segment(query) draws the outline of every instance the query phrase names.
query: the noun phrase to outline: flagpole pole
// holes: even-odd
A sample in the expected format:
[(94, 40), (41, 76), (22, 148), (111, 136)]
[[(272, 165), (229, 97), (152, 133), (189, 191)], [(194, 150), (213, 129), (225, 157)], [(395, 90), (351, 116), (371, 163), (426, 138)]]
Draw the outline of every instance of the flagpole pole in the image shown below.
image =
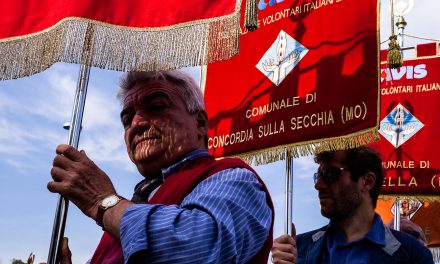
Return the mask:
[(400, 198), (398, 195), (395, 199), (394, 208), (394, 216), (393, 223), (394, 229), (400, 231)]
[(292, 201), (293, 195), (292, 191), (293, 173), (292, 167), (293, 159), (290, 150), (286, 149), (286, 172), (285, 193), (285, 210), (286, 214), (285, 221), (285, 226), (284, 230), (286, 234), (292, 235)]
[(402, 60), (404, 56), (403, 57), (404, 39), (404, 30), (407, 24), (403, 16), (399, 16), (398, 18), (398, 22), (397, 20), (396, 25), (399, 30), (399, 35), (398, 33), (399, 39), (399, 44), (402, 50)]
[[(74, 101), (69, 131), (68, 144), (77, 149), (79, 142), (81, 130), (81, 126), (84, 110), (88, 84), (90, 73), (90, 66), (86, 65), (81, 65), (80, 68)], [(57, 204), (49, 252), (47, 263), (50, 264), (57, 264), (59, 259), (60, 246), (63, 238), (67, 215), (69, 201), (60, 195)]]
[[(68, 144), (77, 149), (79, 142), (86, 99), (92, 59), (93, 59), (93, 42), (92, 38), (93, 34), (93, 27), (89, 26), (87, 29), (83, 49), (83, 59), (80, 67), (76, 89), (69, 131)], [(66, 223), (69, 201), (60, 195), (59, 197), (56, 209), (52, 233), (48, 257), (47, 264), (58, 264), (60, 255), (61, 243), (64, 236), (64, 232)]]
[[(398, 196), (395, 198), (394, 209), (394, 215), (393, 219), (394, 229), (400, 231), (400, 199)], [(394, 0), (390, 0), (390, 6), (391, 26), (391, 35), (394, 35)], [(401, 156), (400, 149), (396, 150), (396, 160), (400, 160)], [(403, 53), (401, 50), (401, 54), (403, 55)]]
[[(399, 32), (399, 44), (401, 48), (402, 60), (404, 59), (404, 54), (403, 50), (404, 46), (404, 38), (403, 33), (404, 35), (404, 29), (407, 24), (403, 17), (404, 16), (399, 16), (398, 20), (396, 23), (397, 28), (398, 26)], [(401, 217), (400, 212), (401, 204), (401, 200), (399, 196), (397, 196), (396, 199), (395, 204), (394, 225), (394, 229), (400, 231), (401, 223)], [(402, 156), (401, 152), (401, 148), (399, 148), (395, 151), (397, 151), (397, 156), (400, 158), (397, 160), (401, 160), (401, 156)]]

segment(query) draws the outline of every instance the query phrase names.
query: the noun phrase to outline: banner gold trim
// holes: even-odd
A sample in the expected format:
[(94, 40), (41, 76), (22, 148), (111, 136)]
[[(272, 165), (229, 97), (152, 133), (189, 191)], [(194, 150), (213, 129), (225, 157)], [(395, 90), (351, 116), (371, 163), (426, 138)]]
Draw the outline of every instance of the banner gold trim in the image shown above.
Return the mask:
[(378, 131), (378, 126), (371, 128), (347, 135), (324, 139), (319, 139), (311, 141), (296, 143), (263, 149), (257, 151), (249, 152), (238, 155), (234, 155), (233, 157), (237, 157), (242, 159), (249, 164), (257, 165), (263, 165), (285, 159), (286, 150), (291, 152), (292, 156), (296, 158), (326, 151), (344, 150), (346, 149), (353, 148), (368, 144), (373, 143), (379, 140)]
[[(190, 66), (196, 66), (229, 59), (239, 53), (240, 17), (240, 9), (236, 7), (236, 11), (232, 14), (221, 17), (184, 23), (173, 26), (157, 28), (137, 28), (118, 26), (84, 18), (74, 17), (65, 18), (53, 26), (40, 32), (19, 37), (4, 39), (0, 41), (0, 80), (14, 79), (31, 75), (43, 71), (56, 62), (81, 63), (90, 51), (93, 55), (91, 66), (110, 70), (127, 71), (167, 70)], [(89, 35), (93, 44), (93, 50), (89, 51), (83, 48), (85, 39)]]
[(378, 198), (384, 201), (390, 201), (396, 199), (397, 197), (400, 199), (414, 199), (414, 198), (419, 200), (422, 202), (440, 202), (440, 196), (438, 195), (415, 194), (414, 195), (406, 194), (401, 194), (403, 195), (397, 194), (380, 194)]

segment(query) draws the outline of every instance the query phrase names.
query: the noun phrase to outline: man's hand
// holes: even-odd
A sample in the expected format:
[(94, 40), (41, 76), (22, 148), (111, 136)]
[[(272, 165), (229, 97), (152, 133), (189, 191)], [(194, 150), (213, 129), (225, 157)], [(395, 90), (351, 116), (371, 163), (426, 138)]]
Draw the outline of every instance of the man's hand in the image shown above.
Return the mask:
[(57, 146), (56, 151), (57, 154), (54, 159), (51, 174), (54, 181), (49, 182), (47, 186), (49, 191), (58, 193), (75, 204), (84, 214), (96, 220), (96, 212), (101, 201), (106, 197), (116, 192), (111, 181), (108, 176), (91, 161), (87, 156), (84, 151), (79, 151), (69, 145), (62, 144)]
[(294, 238), (296, 235), (294, 225), (292, 231), (293, 233), (293, 237), (287, 234), (285, 234), (275, 239), (271, 250), (272, 256), (272, 262), (276, 264), (285, 264), (296, 263), (297, 259), (297, 253), (296, 242)]
[(64, 237), (62, 241), (61, 251), (60, 254), (59, 263), (62, 264), (72, 264), (71, 258), (72, 254), (69, 248), (68, 243), (68, 238), (66, 237)]

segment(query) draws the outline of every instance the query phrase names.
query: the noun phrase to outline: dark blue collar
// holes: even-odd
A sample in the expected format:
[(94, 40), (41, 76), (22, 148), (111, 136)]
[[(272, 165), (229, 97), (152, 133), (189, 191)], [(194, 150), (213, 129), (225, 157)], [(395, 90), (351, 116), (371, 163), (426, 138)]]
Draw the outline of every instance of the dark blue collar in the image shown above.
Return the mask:
[(209, 156), (210, 155), (207, 149), (197, 149), (192, 151), (187, 154), (181, 159), (172, 165), (162, 169), (162, 173), (163, 181), (164, 181), (172, 174), (180, 169), (186, 162), (191, 161), (197, 159), (201, 157)]
[[(385, 228), (380, 216), (376, 213), (375, 214), (373, 222), (373, 223), (371, 227), (364, 237), (358, 240), (359, 241), (366, 239), (378, 245), (383, 246), (386, 244), (385, 237)], [(346, 240), (343, 237), (342, 233), (335, 223), (331, 221), (330, 220), (329, 227), (329, 231), (333, 232), (335, 234), (336, 238), (338, 244), (346, 245), (351, 244), (344, 241)], [(353, 243), (357, 242), (358, 241), (354, 241)]]
[(385, 237), (385, 228), (380, 216), (376, 213), (375, 214), (374, 220), (372, 226), (369, 231), (365, 236), (365, 238), (376, 244), (383, 246), (386, 244)]

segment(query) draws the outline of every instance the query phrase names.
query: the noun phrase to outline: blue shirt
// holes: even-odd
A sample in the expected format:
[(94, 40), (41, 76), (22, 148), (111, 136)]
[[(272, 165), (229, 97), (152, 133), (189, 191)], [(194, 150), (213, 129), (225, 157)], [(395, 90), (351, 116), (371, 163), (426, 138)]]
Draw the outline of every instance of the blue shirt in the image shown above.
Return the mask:
[[(245, 263), (261, 249), (268, 235), (272, 220), (272, 212), (266, 201), (266, 194), (253, 172), (243, 168), (235, 168), (221, 171), (209, 177), (198, 185), (182, 202), (180, 206), (173, 205), (169, 206), (159, 205), (140, 204), (129, 207), (124, 213), (121, 220), (120, 237), (126, 264), (132, 254), (141, 251), (146, 251), (144, 263)], [(182, 161), (162, 170), (165, 180), (173, 171), (178, 169), (187, 159), (208, 155), (207, 150), (196, 150), (187, 155)]]
[(386, 245), (385, 236), (385, 228), (380, 217), (376, 213), (372, 226), (366, 235), (361, 239), (347, 243), (342, 233), (336, 225), (332, 223), (330, 223), (327, 233), (328, 233), (326, 243), (327, 250), (324, 250), (323, 254), (322, 263), (337, 264), (343, 264), (347, 263), (352, 264), (358, 264), (369, 263), (370, 254), (373, 254), (377, 248), (381, 248)]

